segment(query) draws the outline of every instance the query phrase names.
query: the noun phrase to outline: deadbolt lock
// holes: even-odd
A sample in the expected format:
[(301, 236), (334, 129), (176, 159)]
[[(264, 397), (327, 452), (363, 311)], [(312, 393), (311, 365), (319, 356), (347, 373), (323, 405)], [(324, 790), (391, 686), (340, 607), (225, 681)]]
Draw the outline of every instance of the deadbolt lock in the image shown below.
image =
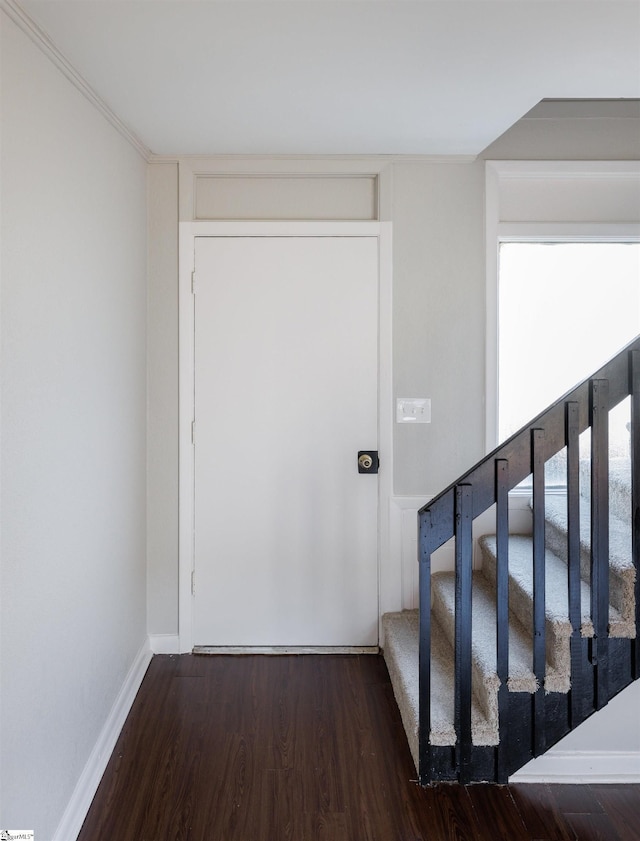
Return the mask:
[(377, 473), (379, 466), (379, 460), (377, 451), (358, 451), (358, 473)]

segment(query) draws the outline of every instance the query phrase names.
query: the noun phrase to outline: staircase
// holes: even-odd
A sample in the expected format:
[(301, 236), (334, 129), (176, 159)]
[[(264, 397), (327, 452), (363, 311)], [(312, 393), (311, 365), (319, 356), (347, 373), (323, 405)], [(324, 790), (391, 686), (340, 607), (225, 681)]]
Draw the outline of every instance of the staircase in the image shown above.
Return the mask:
[[(384, 615), (385, 658), (421, 784), (447, 780), (463, 783), (490, 781), (501, 783), (535, 756), (542, 754), (640, 675), (640, 577), (637, 573), (640, 542), (640, 335), (599, 371), (570, 391), (419, 511), (420, 610)], [(631, 459), (610, 460), (608, 426), (609, 411), (630, 395)], [(508, 493), (529, 476), (532, 483), (532, 535), (509, 533)], [(495, 534), (482, 536), (478, 543), (482, 570), (473, 570), (472, 520), (494, 505), (496, 514)], [(566, 491), (550, 493), (545, 487), (545, 463), (562, 450), (567, 464)], [(455, 542), (455, 571), (431, 574), (431, 554), (451, 539)], [(579, 435), (590, 428), (590, 457), (580, 458)]]

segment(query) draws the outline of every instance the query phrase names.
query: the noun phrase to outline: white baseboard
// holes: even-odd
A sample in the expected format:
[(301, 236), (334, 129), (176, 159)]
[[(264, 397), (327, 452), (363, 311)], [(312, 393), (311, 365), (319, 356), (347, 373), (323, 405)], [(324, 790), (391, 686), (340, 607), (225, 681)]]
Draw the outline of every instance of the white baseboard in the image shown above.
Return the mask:
[(178, 634), (149, 634), (149, 641), (150, 649), (153, 654), (180, 654), (180, 639)]
[(584, 784), (607, 783), (640, 783), (640, 752), (636, 751), (625, 752), (603, 751), (551, 751), (530, 762), (509, 778), (509, 783), (573, 783)]
[(136, 656), (89, 758), (84, 768), (54, 836), (52, 841), (70, 841), (77, 838), (128, 714), (152, 658), (149, 641), (146, 640)]

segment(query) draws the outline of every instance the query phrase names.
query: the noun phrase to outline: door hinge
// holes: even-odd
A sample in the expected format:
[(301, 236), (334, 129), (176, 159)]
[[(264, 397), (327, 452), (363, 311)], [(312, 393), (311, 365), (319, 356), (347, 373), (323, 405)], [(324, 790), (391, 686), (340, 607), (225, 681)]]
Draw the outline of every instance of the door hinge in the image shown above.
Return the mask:
[(195, 569), (192, 569), (191, 578), (191, 590), (192, 596), (195, 596)]
[(195, 420), (193, 420), (191, 426), (191, 439), (192, 445), (195, 445)]
[(192, 294), (195, 294), (196, 288), (196, 273), (194, 269), (191, 274), (191, 290)]

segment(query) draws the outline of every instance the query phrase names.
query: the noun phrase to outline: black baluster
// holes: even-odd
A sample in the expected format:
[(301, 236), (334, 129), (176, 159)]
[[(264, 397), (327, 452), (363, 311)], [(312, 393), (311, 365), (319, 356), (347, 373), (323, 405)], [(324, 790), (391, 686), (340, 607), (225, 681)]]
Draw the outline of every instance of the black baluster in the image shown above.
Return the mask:
[(584, 718), (583, 708), (582, 663), (582, 643), (581, 628), (582, 618), (581, 595), (580, 554), (580, 502), (579, 404), (575, 402), (567, 402), (565, 409), (565, 420), (567, 459), (567, 513), (568, 591), (568, 615), (572, 630), (570, 642), (571, 676), (571, 729), (575, 728)]
[(457, 765), (460, 784), (470, 783), (472, 776), (471, 759), (472, 747), (471, 705), (472, 695), (472, 518), (472, 487), (468, 485), (457, 485), (456, 491), (455, 538), (455, 560), (456, 564), (455, 581), (455, 710), (454, 717), (457, 741), (456, 746)]
[(591, 380), (590, 387), (591, 460), (591, 611), (595, 634), (592, 645), (592, 661), (595, 666), (595, 705), (598, 710), (608, 702), (608, 636), (609, 604), (609, 493), (608, 448), (608, 380)]
[(509, 641), (509, 601), (508, 578), (509, 556), (508, 459), (497, 459), (495, 463), (496, 473), (496, 556), (497, 640), (497, 672), (500, 683), (498, 693), (499, 743), (497, 751), (497, 783), (506, 784), (508, 780), (507, 747), (508, 741), (507, 725), (508, 717)]
[(419, 623), (419, 757), (419, 780), (423, 786), (431, 781), (431, 746), (430, 740), (431, 720), (431, 559), (429, 543), (430, 511), (424, 511), (419, 514)]
[(546, 666), (545, 592), (545, 488), (544, 465), (544, 429), (533, 429), (531, 432), (533, 496), (533, 670), (538, 686), (533, 698), (534, 713), (533, 752), (535, 757), (545, 751), (545, 691), (544, 687)]

